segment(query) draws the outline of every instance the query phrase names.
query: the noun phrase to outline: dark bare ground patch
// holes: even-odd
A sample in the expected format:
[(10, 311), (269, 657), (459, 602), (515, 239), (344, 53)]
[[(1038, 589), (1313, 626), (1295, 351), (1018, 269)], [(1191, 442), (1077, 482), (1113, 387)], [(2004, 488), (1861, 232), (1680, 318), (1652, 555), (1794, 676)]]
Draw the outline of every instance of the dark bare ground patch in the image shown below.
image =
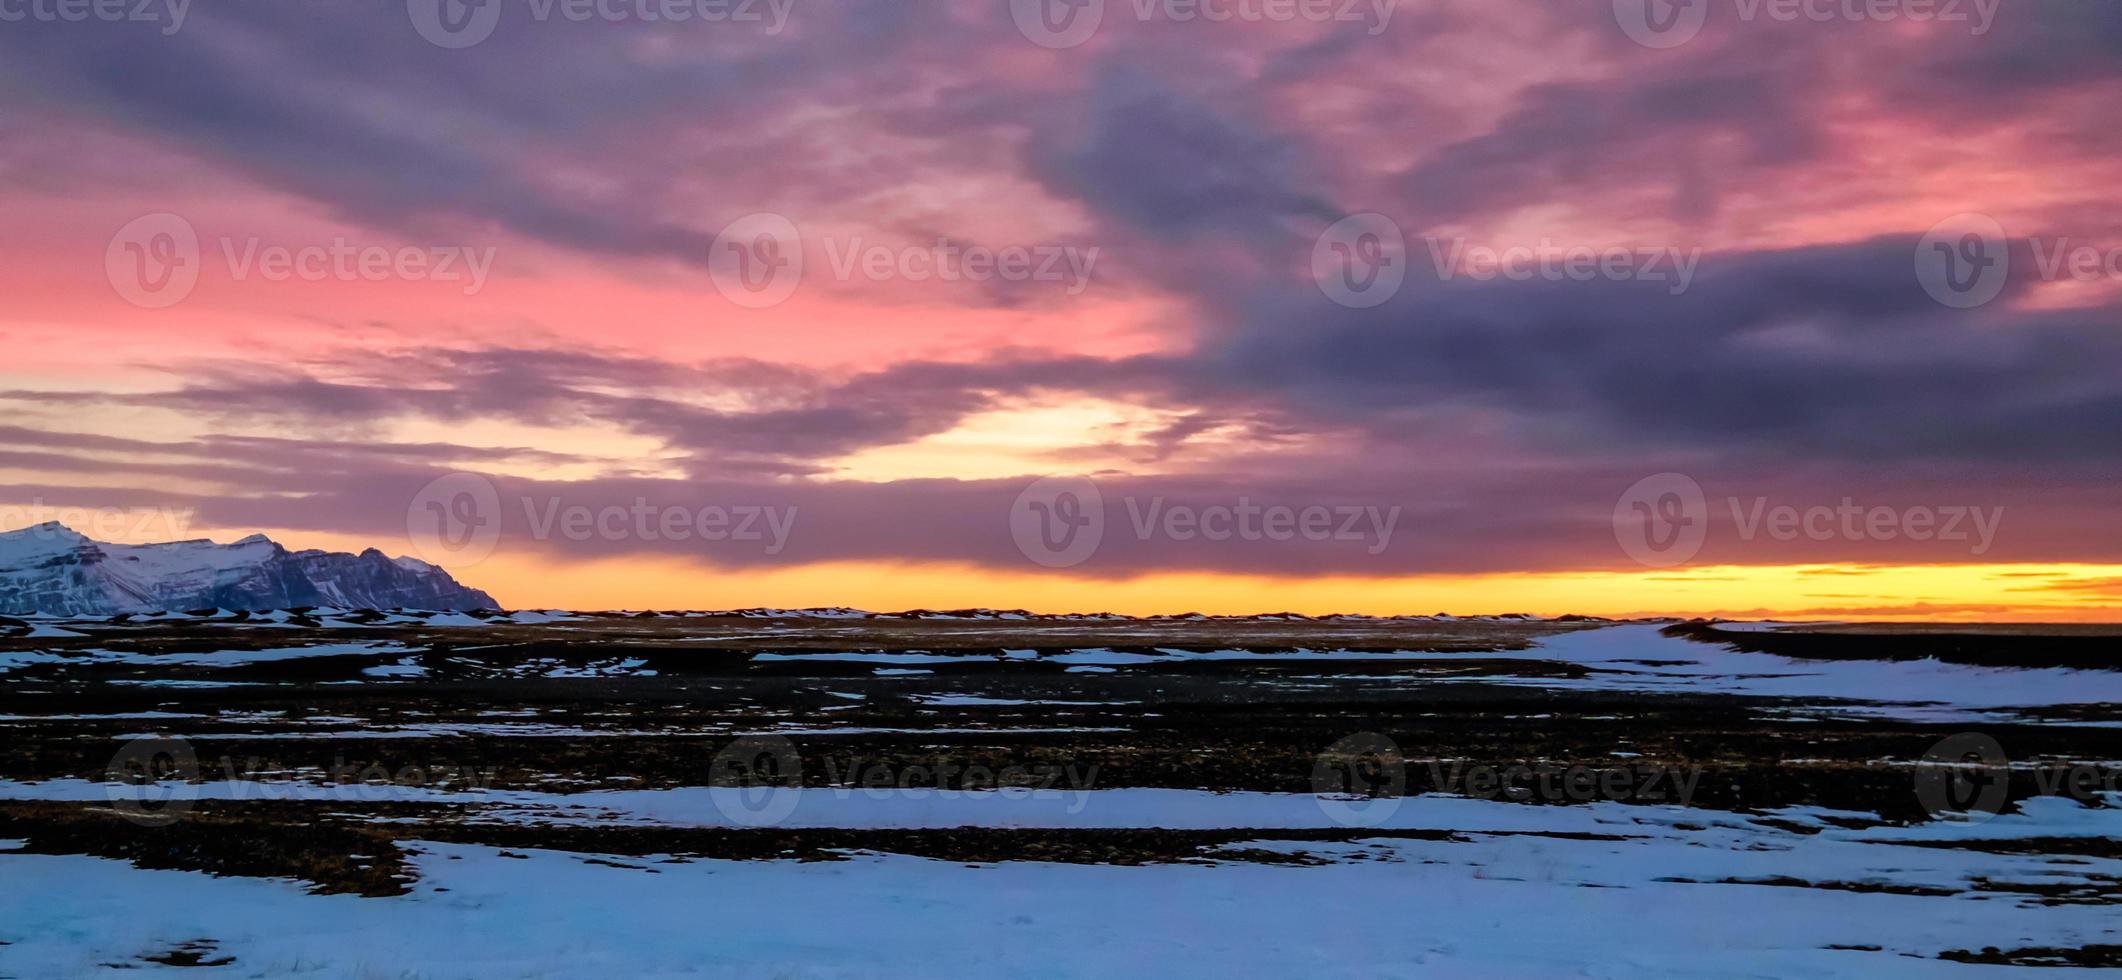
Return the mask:
[[(311, 883), (314, 894), (405, 895), (416, 878), (406, 858), (422, 841), (495, 847), (510, 858), (530, 849), (588, 854), (586, 860), (639, 870), (654, 870), (613, 861), (618, 858), (838, 861), (860, 853), (889, 853), (977, 865), (1024, 861), (1130, 866), (1177, 863), (1255, 863), (1311, 865), (1331, 862), (1313, 855), (1241, 846), (1260, 841), (1336, 843), (1402, 840), (1464, 842), (1481, 835), (1583, 840), (1626, 840), (1621, 836), (1549, 832), (1334, 829), (1217, 830), (956, 828), (944, 830), (739, 829), (596, 825), (526, 825), (465, 819), (459, 808), (401, 804), (379, 805), (362, 814), (347, 813), (343, 804), (202, 801), (198, 808), (163, 826), (140, 826), (106, 807), (75, 803), (0, 803), (0, 835), (25, 841), (22, 853), (87, 855), (126, 860), (144, 868), (198, 871), (236, 877), (291, 878)], [(369, 816), (390, 816), (394, 822), (369, 822)]]
[[(1902, 821), (1923, 820), (1908, 764), (1959, 726), (1885, 721), (1787, 722), (1760, 714), (1761, 702), (1703, 696), (1564, 691), (1475, 682), (1437, 684), (1343, 678), (1296, 686), (1269, 667), (1193, 662), (1184, 669), (1101, 675), (1028, 674), (981, 679), (774, 675), (705, 681), (656, 677), (447, 681), (342, 686), (302, 681), (175, 692), (105, 684), (0, 684), (0, 733), (0, 779), (103, 778), (122, 739), (149, 731), (184, 735), (197, 753), (202, 777), (335, 778), (472, 778), (491, 788), (572, 790), (698, 786), (711, 781), (712, 758), (741, 732), (792, 731), (806, 786), (840, 785), (869, 771), (887, 771), (895, 786), (961, 788), (969, 770), (999, 774), (1013, 767), (1074, 767), (1099, 788), (1136, 787), (1309, 793), (1319, 751), (1352, 733), (1373, 732), (1392, 738), (1407, 758), (1408, 792), (1448, 789), (1451, 766), (1581, 765), (1600, 770), (1699, 770), (1690, 804), (1733, 811), (1810, 804)], [(2018, 759), (2122, 759), (2122, 730), (1990, 725)], [(471, 734), (408, 738), (360, 738), (363, 732), (411, 726), (488, 726)], [(1020, 705), (954, 707), (909, 697), (940, 692), (1033, 702)], [(172, 711), (206, 717), (160, 721), (66, 717)], [(580, 733), (534, 736), (507, 733), (510, 723), (562, 726)], [(2031, 775), (2015, 771), (2008, 792), (2015, 799), (2036, 794)]]
[(2085, 669), (2122, 669), (2122, 626), (2085, 624), (1957, 624), (1867, 623), (1801, 624), (1769, 631), (1724, 630), (1709, 622), (1694, 621), (1667, 627), (1665, 633), (1710, 642), (1727, 643), (1741, 650), (1804, 659), (1833, 660), (1905, 660), (1936, 659), (1943, 662), (1998, 667), (2063, 667)]
[(1940, 953), (1938, 959), (1971, 964), (2006, 965), (2039, 967), (2122, 968), (2122, 945), (2095, 945), (2078, 947), (2028, 947), (2006, 950), (1991, 946), (1978, 951), (1951, 950)]
[(1816, 881), (1790, 876), (1778, 875), (1765, 877), (1701, 879), (1678, 877), (1661, 877), (1654, 880), (1667, 883), (1745, 885), (1818, 889), (1822, 890), (1929, 897), (1948, 897), (1961, 894), (1960, 890), (1926, 886), (1866, 881)]
[(1981, 877), (1973, 879), (1973, 890), (1984, 893), (2000, 893), (2029, 896), (2031, 903), (2045, 905), (2122, 905), (2122, 880), (2110, 875), (2072, 872), (2056, 872), (2060, 877), (2084, 879), (2073, 881), (2036, 882), (2020, 881), (2001, 882)]
[(211, 940), (196, 940), (182, 944), (158, 955), (143, 957), (143, 961), (163, 966), (186, 968), (215, 967), (231, 965), (237, 962), (233, 956), (218, 956), (219, 944)]
[(2017, 837), (1992, 839), (1928, 840), (1897, 842), (1904, 846), (1967, 850), (1996, 854), (2065, 856), (2095, 858), (2122, 858), (2122, 841), (2113, 837)]
[(0, 802), (0, 835), (24, 841), (19, 853), (78, 854), (124, 860), (144, 869), (186, 870), (241, 877), (292, 878), (312, 883), (317, 894), (349, 893), (372, 896), (404, 895), (411, 873), (390, 835), (302, 810), (273, 812), (242, 805), (229, 808), (201, 807), (163, 826), (143, 826), (108, 808), (84, 804)]

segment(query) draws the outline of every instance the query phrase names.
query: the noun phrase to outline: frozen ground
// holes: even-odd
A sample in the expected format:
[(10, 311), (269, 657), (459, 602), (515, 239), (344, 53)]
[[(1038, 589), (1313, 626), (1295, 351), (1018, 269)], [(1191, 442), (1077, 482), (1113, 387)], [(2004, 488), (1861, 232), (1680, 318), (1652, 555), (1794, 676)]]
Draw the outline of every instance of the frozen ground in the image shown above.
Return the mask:
[(1800, 660), (1767, 654), (1740, 652), (1718, 645), (1665, 636), (1652, 625), (1622, 625), (1543, 638), (1535, 649), (1492, 654), (1497, 657), (1553, 659), (1600, 668), (1598, 672), (1579, 679), (1546, 679), (1508, 682), (1588, 689), (1718, 693), (1752, 697), (1803, 698), (1820, 702), (1820, 711), (1937, 721), (1969, 721), (2017, 717), (2014, 709), (2076, 704), (2122, 703), (2122, 670), (2083, 670), (2046, 667), (1994, 668), (1925, 660)]
[[(866, 853), (841, 862), (678, 860), (430, 843), (412, 844), (419, 882), (401, 898), (313, 896), (294, 883), (134, 869), (116, 860), (0, 852), (0, 972), (32, 978), (82, 975), (187, 948), (231, 961), (206, 975), (354, 977), (623, 976), (931, 977), (939, 974), (990, 977), (1379, 977), (1383, 976), (1790, 977), (2001, 976), (2023, 969), (1943, 962), (1939, 952), (1975, 948), (2077, 947), (2122, 941), (2111, 905), (2048, 905), (2008, 883), (2066, 884), (2122, 876), (2122, 860), (2060, 859), (1887, 842), (2117, 831), (2113, 814), (2054, 799), (1981, 827), (1877, 833), (1835, 830), (1822, 814), (1779, 814), (1771, 823), (1641, 808), (1543, 808), (1444, 800), (1435, 822), (1470, 830), (1453, 839), (1275, 843), (1270, 830), (1253, 847), (1305, 854), (1325, 863), (1299, 867), (1225, 863), (1115, 867), (1016, 862), (984, 866)], [(1281, 801), (1229, 800), (1229, 822), (1282, 821)], [(1542, 829), (1594, 839), (1524, 835)]]
[[(1659, 626), (1468, 621), (1019, 619), (974, 613), (915, 618), (514, 616), (505, 620), (321, 611), (128, 622), (41, 621), (0, 640), (0, 978), (131, 976), (183, 967), (184, 975), (353, 977), (1846, 977), (2068, 975), (2033, 963), (2122, 964), (2122, 798), (2115, 795), (2122, 671), (1927, 659), (1795, 659), (1669, 635)], [(1936, 746), (1994, 735), (2002, 815), (1979, 821), (1927, 820), (1917, 795)], [(1665, 796), (1497, 798), (1445, 771), (1547, 764), (1603, 776), (1691, 781), (1685, 807)], [(1351, 736), (1389, 740), (1405, 766), (1380, 799), (1314, 795), (1320, 766)], [(187, 740), (194, 777), (138, 788), (104, 780), (113, 757), (148, 735)], [(719, 760), (747, 734), (790, 752), (795, 786), (727, 786)], [(1067, 767), (1058, 783), (997, 788), (996, 773)], [(2099, 790), (2066, 796), (2040, 776), (2085, 771)], [(121, 816), (144, 800), (176, 822), (143, 824)]]
[[(896, 650), (748, 651), (737, 655), (737, 663), (789, 669), (821, 664), (870, 669), (871, 676), (926, 677), (937, 671), (1005, 665), (1034, 668), (1058, 665), (1080, 677), (1201, 665), (1241, 669), (1256, 665), (1281, 670), (1292, 680), (1311, 679), (1296, 669), (1308, 664), (1388, 669), (1478, 662), (1488, 666), (1435, 680), (1591, 691), (1726, 695), (1747, 698), (1802, 699), (1817, 708), (1808, 714), (1934, 721), (2042, 721), (2026, 709), (2122, 703), (2122, 669), (1981, 666), (1935, 660), (1812, 660), (1750, 652), (1665, 634), (1659, 624), (1624, 624), (1531, 636), (1524, 648), (1458, 652), (1278, 647), (1272, 649), (1149, 647), (1126, 649), (1083, 647), (981, 651)], [(536, 679), (656, 678), (661, 671), (643, 656), (566, 660), (544, 655), (498, 662), (480, 659), (486, 645), (453, 645), (433, 654), (400, 641), (340, 642), (203, 652), (115, 651), (88, 644), (71, 649), (0, 651), (0, 679), (36, 666), (74, 677), (103, 668), (170, 670), (208, 668), (200, 680), (176, 681), (120, 677), (113, 683), (237, 685), (255, 681), (217, 679), (234, 668), (258, 668), (309, 660), (354, 660), (344, 684), (395, 683), (428, 679), (442, 668), (465, 676)], [(956, 692), (928, 696), (930, 704), (1017, 706), (1036, 702)], [(1514, 674), (1505, 668), (1512, 664), (1567, 664), (1585, 669), (1576, 675)], [(771, 629), (763, 632), (712, 634), (717, 642), (751, 641), (787, 635)], [(1780, 624), (1721, 624), (1727, 633), (1758, 633)], [(2113, 724), (2077, 717), (2066, 724)], [(1344, 672), (1339, 680), (1362, 679)]]

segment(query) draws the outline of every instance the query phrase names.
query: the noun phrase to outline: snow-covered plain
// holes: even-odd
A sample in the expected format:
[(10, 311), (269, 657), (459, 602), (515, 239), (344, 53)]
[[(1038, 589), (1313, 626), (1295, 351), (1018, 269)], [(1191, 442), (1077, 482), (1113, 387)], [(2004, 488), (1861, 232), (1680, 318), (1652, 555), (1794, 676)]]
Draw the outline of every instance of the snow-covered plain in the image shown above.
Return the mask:
[[(1189, 661), (1329, 662), (1392, 665), (1490, 661), (1565, 662), (1590, 670), (1581, 678), (1482, 671), (1436, 675), (1338, 675), (1317, 680), (1400, 680), (1410, 683), (1487, 683), (1562, 689), (1721, 695), (1803, 701), (1803, 715), (1888, 718), (1925, 722), (2029, 722), (2082, 725), (2114, 724), (2080, 719), (2049, 719), (2029, 712), (2046, 707), (2122, 703), (2122, 670), (1982, 667), (1928, 660), (1800, 660), (1663, 635), (1655, 624), (1624, 624), (1544, 636), (1526, 649), (1471, 653), (1158, 649), (1149, 653), (1098, 648), (1007, 651), (1004, 660), (1061, 663), (1070, 674), (1094, 675)], [(0, 675), (29, 666), (110, 664), (233, 667), (315, 657), (408, 654), (401, 660), (369, 668), (362, 674), (376, 684), (426, 677), (415, 648), (396, 642), (315, 644), (259, 650), (149, 655), (105, 650), (0, 653)], [(872, 664), (876, 676), (915, 677), (932, 675), (932, 669), (992, 657), (930, 652), (756, 653), (758, 663), (824, 662)], [(613, 658), (585, 665), (533, 659), (500, 670), (504, 675), (529, 677), (655, 677), (640, 658)], [(1013, 706), (1008, 699), (973, 700), (930, 700), (943, 706)], [(210, 685), (243, 683), (193, 680), (125, 683)], [(1085, 701), (1096, 701), (1096, 686), (1087, 686)], [(1298, 675), (1270, 683), (1308, 680)]]
[[(1012, 861), (977, 864), (855, 851), (839, 862), (688, 860), (412, 841), (413, 892), (393, 899), (311, 895), (297, 882), (138, 869), (121, 860), (31, 854), (0, 840), (0, 977), (64, 977), (158, 969), (145, 959), (186, 947), (225, 964), (192, 971), (206, 976), (417, 977), (1399, 977), (1914, 977), (2057, 976), (2053, 971), (1944, 962), (1944, 951), (2122, 944), (2113, 898), (2122, 863), (2085, 842), (2122, 838), (2122, 796), (2099, 807), (2043, 796), (1984, 823), (1882, 824), (1872, 815), (1795, 806), (1756, 814), (1615, 803), (1528, 805), (1433, 794), (1378, 802), (1296, 794), (1135, 788), (960, 791), (842, 788), (597, 790), (573, 793), (227, 780), (138, 790), (76, 779), (0, 783), (0, 799), (103, 804), (119, 798), (276, 801), (358, 809), (369, 803), (443, 803), (453, 819), (489, 829), (776, 827), (786, 831), (1111, 830), (1232, 831), (1241, 840), (1201, 861), (1124, 866)], [(1933, 720), (2012, 720), (2041, 705), (2122, 703), (2122, 672), (1974, 667), (1926, 661), (1801, 661), (1664, 636), (1652, 625), (1623, 625), (1546, 637), (1527, 650), (1476, 654), (1069, 649), (1005, 651), (1007, 660), (1050, 659), (1081, 679), (1079, 701), (992, 696), (961, 678), (907, 697), (920, 706), (1008, 718), (1037, 705), (1110, 704), (1111, 677), (1174, 660), (1256, 659), (1372, 663), (1483, 660), (1567, 661), (1589, 669), (1583, 677), (1299, 670), (1323, 682), (1478, 683), (1784, 699), (1769, 710)], [(333, 715), (289, 721), (243, 716), (273, 731), (216, 738), (432, 738), (456, 735), (649, 737), (671, 731), (579, 727), (558, 719), (384, 724)], [(417, 671), (413, 650), (393, 645), (327, 644), (230, 654), (137, 655), (97, 651), (0, 655), (53, 660), (116, 657), (197, 667), (370, 653)], [(778, 658), (868, 663), (884, 676), (918, 678), (963, 657), (905, 652), (786, 654)], [(825, 727), (808, 718), (757, 734), (1119, 732), (1085, 727)], [(207, 718), (180, 710), (4, 717), (1, 725), (92, 719), (175, 732)], [(526, 675), (627, 676), (640, 661), (532, 664)], [(1319, 866), (1260, 864), (1246, 853), (1308, 854)], [(1316, 831), (1348, 832), (1352, 841), (1291, 840)], [(1992, 844), (2041, 838), (2074, 841), (2068, 847)], [(2051, 892), (2076, 885), (2084, 894), (2056, 903)], [(854, 704), (872, 695), (826, 692)]]
[[(2122, 874), (2122, 861), (1905, 846), (1892, 840), (2116, 833), (2115, 813), (2048, 798), (1984, 825), (1853, 831), (1834, 828), (1827, 813), (1781, 812), (1781, 827), (1735, 815), (1628, 806), (1534, 807), (1462, 799), (1406, 809), (1460, 832), (1454, 839), (1275, 843), (1272, 828), (1246, 847), (1305, 853), (1329, 862), (1312, 868), (1221, 862), (1120, 867), (1021, 862), (975, 865), (860, 852), (841, 862), (682, 860), (414, 842), (416, 886), (403, 898), (311, 897), (296, 883), (135, 869), (120, 861), (0, 852), (0, 973), (30, 977), (81, 976), (202, 941), (233, 962), (206, 975), (358, 977), (629, 976), (793, 977), (1403, 977), (1886, 977), (2014, 975), (2025, 971), (1938, 961), (1943, 950), (2116, 943), (2120, 921), (2103, 905), (2043, 905), (2011, 883), (2063, 884)], [(1246, 793), (1222, 802), (1228, 823), (1280, 822), (1317, 801)], [(1524, 835), (1526, 831), (1597, 833), (1619, 840)], [(1173, 813), (1162, 799), (1136, 817)], [(1832, 887), (1792, 887), (1791, 873)]]
[[(1010, 659), (1037, 659), (1068, 665), (1071, 672), (1095, 673), (1186, 661), (1350, 662), (1380, 665), (1466, 661), (1560, 661), (1592, 669), (1583, 677), (1526, 676), (1480, 673), (1435, 678), (1407, 677), (1408, 682), (1493, 683), (1566, 689), (1708, 694), (1808, 700), (1807, 713), (1818, 716), (1877, 717), (1929, 722), (2032, 721), (2021, 709), (2122, 702), (2122, 671), (2054, 668), (1993, 668), (1920, 660), (1800, 660), (1663, 635), (1658, 624), (1624, 624), (1544, 636), (1527, 649), (1475, 653), (1381, 652), (1334, 650), (1257, 651), (1160, 649), (1150, 653), (1087, 647), (1053, 652), (1011, 651)], [(937, 666), (965, 662), (967, 656), (936, 653), (823, 652), (757, 655), (757, 660), (871, 663), (886, 667)], [(1737, 632), (1782, 624), (1720, 624)]]
[(1846, 714), (1934, 721), (2018, 720), (2014, 709), (2064, 705), (2122, 703), (2122, 671), (2051, 668), (1992, 668), (1923, 660), (1800, 660), (1665, 636), (1651, 625), (1621, 625), (1542, 638), (1534, 649), (1483, 656), (1561, 660), (1597, 669), (1585, 678), (1516, 678), (1505, 681), (1563, 688), (1723, 694), (1825, 701), (1819, 714)]

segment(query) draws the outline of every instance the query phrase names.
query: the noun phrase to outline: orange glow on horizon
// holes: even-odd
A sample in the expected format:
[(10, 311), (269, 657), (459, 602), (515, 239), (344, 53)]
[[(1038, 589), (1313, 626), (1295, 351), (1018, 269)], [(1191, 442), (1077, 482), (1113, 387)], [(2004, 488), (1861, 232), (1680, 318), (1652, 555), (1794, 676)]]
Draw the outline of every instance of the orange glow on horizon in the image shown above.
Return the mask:
[[(664, 609), (794, 608), (844, 606), (880, 611), (969, 608), (1021, 608), (1045, 613), (1094, 612), (1146, 615), (1194, 612), (1216, 615), (1268, 613), (1403, 615), (1437, 613), (1693, 617), (1990, 622), (2122, 622), (2122, 565), (2054, 564), (1708, 566), (1681, 570), (1587, 570), (1369, 577), (1343, 576), (1293, 577), (1174, 571), (1111, 579), (1036, 570), (1019, 571), (953, 563), (835, 562), (761, 568), (724, 568), (667, 556), (570, 561), (504, 551), (474, 565), (449, 569), (464, 584), (485, 590), (509, 608)], [(286, 531), (266, 532), (287, 546), (358, 550), (367, 545), (355, 539)]]

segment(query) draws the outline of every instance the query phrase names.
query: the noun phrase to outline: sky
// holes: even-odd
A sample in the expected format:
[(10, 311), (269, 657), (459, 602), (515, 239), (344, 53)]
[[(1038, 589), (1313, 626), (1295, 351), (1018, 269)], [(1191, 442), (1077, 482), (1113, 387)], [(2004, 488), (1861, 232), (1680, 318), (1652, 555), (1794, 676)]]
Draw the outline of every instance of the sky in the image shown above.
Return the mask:
[(516, 608), (990, 607), (1048, 611), (1677, 614), (1846, 619), (2116, 620), (2122, 596), (2122, 210), (2113, 93), (2122, 76), (2122, 6), (2071, 0), (1406, 0), (149, 0), (0, 0), (0, 526), (59, 519), (102, 540), (232, 539), (259, 530), (288, 545), (419, 556)]

